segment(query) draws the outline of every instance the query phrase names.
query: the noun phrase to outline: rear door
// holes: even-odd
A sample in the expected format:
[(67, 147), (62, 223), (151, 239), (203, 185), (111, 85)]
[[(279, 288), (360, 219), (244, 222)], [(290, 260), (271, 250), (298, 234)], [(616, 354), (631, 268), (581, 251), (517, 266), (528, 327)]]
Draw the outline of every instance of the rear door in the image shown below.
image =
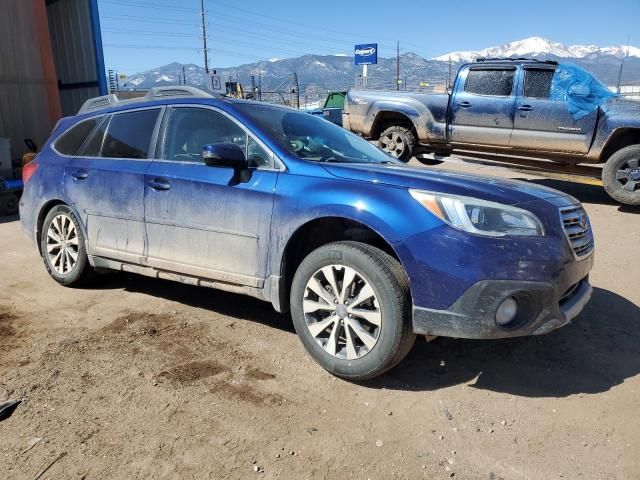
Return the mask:
[(512, 66), (478, 66), (474, 65), (460, 72), (456, 81), (455, 92), (452, 98), (449, 129), (449, 137), (452, 144), (471, 144), (508, 147), (514, 121), (516, 68)]
[(92, 255), (138, 263), (143, 261), (145, 246), (144, 205), (144, 176), (150, 164), (149, 157), (161, 110), (157, 107), (129, 111), (106, 116), (96, 128), (80, 150), (80, 154), (69, 162), (64, 175), (64, 191), (74, 205), (86, 228), (90, 251)]
[[(153, 161), (146, 175), (145, 214), (148, 245), (148, 265), (161, 269), (229, 283), (261, 288), (264, 284), (274, 192), (279, 170), (272, 153), (226, 113), (210, 107), (177, 106), (168, 110), (165, 115), (159, 159)], [(204, 144), (233, 143), (245, 149), (250, 166), (239, 183), (232, 182), (233, 172), (230, 168), (209, 167), (204, 164), (201, 154)]]
[(554, 73), (554, 67), (534, 66), (526, 66), (522, 73), (523, 79), (519, 82), (513, 133), (510, 144), (512, 148), (569, 153), (587, 153), (591, 142), (597, 119), (597, 110), (576, 121), (569, 112), (565, 101), (552, 100), (549, 98), (552, 80)]

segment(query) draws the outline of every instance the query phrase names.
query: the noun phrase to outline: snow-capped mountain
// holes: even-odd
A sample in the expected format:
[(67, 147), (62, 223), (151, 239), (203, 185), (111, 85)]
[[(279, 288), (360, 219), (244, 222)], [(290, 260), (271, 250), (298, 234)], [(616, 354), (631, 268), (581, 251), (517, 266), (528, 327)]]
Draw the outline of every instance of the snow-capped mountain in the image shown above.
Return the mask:
[(640, 57), (640, 48), (622, 46), (600, 47), (593, 45), (574, 45), (568, 46), (539, 37), (532, 37), (525, 39), (508, 43), (503, 45), (486, 48), (478, 51), (460, 51), (452, 52), (433, 58), (433, 60), (459, 62), (466, 62), (483, 57), (489, 58), (494, 57), (524, 57), (550, 55), (560, 58), (582, 58), (599, 54), (615, 56), (619, 58), (627, 56)]
[[(478, 57), (531, 57), (539, 59), (574, 63), (590, 71), (607, 85), (615, 85), (622, 60), (628, 47), (599, 47), (591, 45), (567, 46), (536, 37), (472, 52), (454, 52), (431, 59), (426, 59), (414, 53), (408, 52), (401, 55), (400, 62), (401, 89), (405, 82), (411, 90), (423, 89), (425, 85), (429, 87), (446, 85), (449, 74), (449, 55), (452, 61), (451, 76), (455, 75), (457, 68), (462, 62), (471, 61)], [(354, 86), (356, 77), (361, 70), (354, 65), (353, 57), (342, 54), (326, 55), (309, 54), (293, 58), (270, 58), (254, 63), (216, 70), (223, 80), (240, 81), (246, 90), (250, 86), (252, 75), (256, 88), (261, 81), (263, 91), (291, 91), (293, 74), (297, 72), (302, 102), (308, 93), (310, 102), (318, 93), (330, 90), (344, 90)], [(175, 62), (168, 65), (129, 76), (120, 86), (126, 89), (145, 89), (155, 86), (178, 84), (182, 80), (183, 64)], [(369, 68), (369, 88), (395, 89), (396, 59), (378, 57), (378, 64)], [(622, 85), (640, 85), (640, 48), (629, 47), (622, 77)], [(187, 85), (202, 86), (207, 85), (207, 75), (202, 67), (188, 63), (184, 67)]]

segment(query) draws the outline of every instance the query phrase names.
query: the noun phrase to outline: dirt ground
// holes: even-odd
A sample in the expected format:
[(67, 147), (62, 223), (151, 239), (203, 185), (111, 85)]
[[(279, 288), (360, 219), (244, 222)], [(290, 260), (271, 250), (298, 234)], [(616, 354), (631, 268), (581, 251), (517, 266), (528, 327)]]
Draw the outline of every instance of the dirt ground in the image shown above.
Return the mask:
[[(212, 479), (261, 478), (420, 479), (640, 479), (640, 262), (640, 212), (614, 205), (600, 188), (538, 178), (533, 181), (565, 190), (582, 200), (590, 214), (597, 242), (597, 260), (591, 278), (595, 290), (592, 301), (574, 323), (547, 336), (497, 341), (438, 339), (429, 344), (420, 338), (410, 356), (391, 373), (363, 385), (337, 380), (318, 367), (304, 352), (286, 315), (275, 314), (270, 305), (241, 296), (124, 274), (107, 275), (91, 288), (75, 290), (62, 287), (49, 278), (36, 251), (23, 234), (16, 219), (0, 219), (0, 400), (22, 399), (10, 418), (0, 422), (0, 479), (70, 478), (103, 479), (175, 478)], [(526, 175), (499, 168), (448, 162), (438, 167), (520, 178)]]

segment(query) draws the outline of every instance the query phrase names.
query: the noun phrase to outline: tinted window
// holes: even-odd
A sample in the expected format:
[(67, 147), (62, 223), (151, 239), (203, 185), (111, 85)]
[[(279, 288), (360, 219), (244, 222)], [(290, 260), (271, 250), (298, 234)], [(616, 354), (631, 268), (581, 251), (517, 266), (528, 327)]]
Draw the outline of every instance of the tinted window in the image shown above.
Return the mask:
[(527, 69), (525, 72), (524, 97), (548, 98), (550, 93), (551, 84), (554, 73), (554, 70), (535, 70)]
[(246, 133), (241, 127), (224, 115), (209, 109), (197, 108), (176, 108), (171, 111), (167, 125), (163, 155), (163, 159), (178, 161), (189, 161), (202, 162), (202, 147), (207, 144), (226, 143), (232, 143), (246, 150)]
[(465, 87), (466, 92), (483, 95), (500, 96), (510, 96), (512, 92), (515, 70), (474, 70), (469, 71), (467, 77)]
[(101, 153), (101, 157), (143, 159), (148, 158), (148, 153), (152, 135), (160, 109), (152, 109), (150, 110), (143, 110), (113, 115), (108, 126)]
[(252, 121), (262, 133), (263, 137), (274, 143), (280, 150), (304, 160), (323, 162), (356, 163), (399, 164), (399, 162), (362, 138), (338, 126), (313, 115), (287, 108), (276, 107), (264, 104), (238, 103), (234, 107)]
[(79, 123), (61, 136), (55, 143), (55, 149), (59, 152), (65, 155), (75, 156), (89, 135), (103, 117), (99, 117), (86, 120)]
[(87, 157), (99, 157), (101, 151), (106, 130), (109, 124), (109, 121), (103, 121), (94, 131), (85, 145), (82, 151), (79, 155)]

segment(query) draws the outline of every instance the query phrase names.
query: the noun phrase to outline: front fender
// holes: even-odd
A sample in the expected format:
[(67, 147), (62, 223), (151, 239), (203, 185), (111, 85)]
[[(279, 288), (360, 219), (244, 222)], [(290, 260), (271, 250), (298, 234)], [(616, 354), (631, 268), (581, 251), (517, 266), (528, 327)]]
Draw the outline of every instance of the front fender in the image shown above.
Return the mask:
[(388, 243), (392, 245), (421, 232), (440, 226), (442, 222), (428, 212), (410, 196), (406, 188), (397, 187), (366, 182), (333, 178), (325, 178), (283, 175), (279, 180), (274, 206), (268, 271), (275, 275), (279, 275), (283, 256), (288, 242), (297, 230), (310, 221), (326, 217), (342, 218), (358, 222), (372, 229)]

